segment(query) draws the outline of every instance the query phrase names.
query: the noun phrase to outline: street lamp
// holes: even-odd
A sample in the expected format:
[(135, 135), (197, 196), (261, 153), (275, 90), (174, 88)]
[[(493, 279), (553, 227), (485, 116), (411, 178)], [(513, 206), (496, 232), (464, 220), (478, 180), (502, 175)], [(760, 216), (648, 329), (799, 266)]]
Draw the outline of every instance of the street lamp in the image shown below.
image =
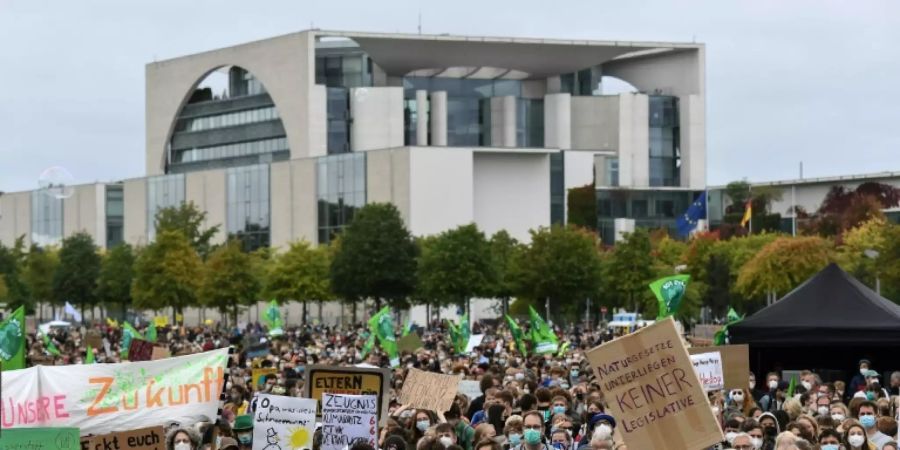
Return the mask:
[[(875, 261), (880, 255), (879, 251), (872, 249), (867, 249), (862, 253), (867, 257)], [(881, 295), (880, 290), (880, 278), (876, 268), (876, 280), (875, 284), (876, 292), (879, 296)]]

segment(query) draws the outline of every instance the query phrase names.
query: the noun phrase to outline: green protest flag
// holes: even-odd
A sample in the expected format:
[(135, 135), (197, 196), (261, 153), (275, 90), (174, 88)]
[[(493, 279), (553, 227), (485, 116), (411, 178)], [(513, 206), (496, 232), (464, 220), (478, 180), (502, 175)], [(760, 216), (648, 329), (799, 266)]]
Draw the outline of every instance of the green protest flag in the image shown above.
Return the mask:
[(401, 337), (403, 337), (407, 336), (412, 329), (413, 324), (412, 321), (411, 316), (407, 321), (406, 325), (403, 327)]
[(688, 282), (690, 279), (690, 275), (676, 275), (662, 278), (651, 283), (649, 287), (656, 297), (659, 303), (659, 311), (657, 316), (657, 320), (673, 315), (678, 311), (685, 293)]
[(727, 322), (731, 323), (732, 322), (736, 322), (742, 320), (743, 317), (738, 315), (738, 314), (733, 308), (729, 308), (729, 310), (727, 314)]
[(738, 315), (738, 314), (733, 308), (729, 308), (726, 319), (727, 319), (726, 323), (720, 330), (715, 333), (714, 338), (714, 345), (727, 345), (727, 335), (729, 326), (739, 322), (743, 320), (743, 316)]
[(155, 343), (157, 340), (157, 330), (154, 322), (152, 320), (149, 324), (145, 333), (145, 336), (148, 341), (151, 342)]
[(283, 324), (279, 307), (278, 302), (274, 299), (270, 301), (263, 318), (269, 329), (269, 336), (278, 336), (283, 334)]
[(538, 314), (533, 307), (529, 306), (530, 324), (530, 328), (531, 339), (534, 346), (534, 352), (538, 354), (549, 353), (555, 353), (558, 349), (558, 340), (556, 335), (545, 321)]
[(86, 353), (85, 364), (93, 364), (95, 363), (95, 359), (94, 350), (91, 346), (87, 346)]
[(458, 338), (455, 343), (456, 351), (460, 354), (464, 353), (468, 345), (468, 342), (471, 336), (471, 331), (469, 323), (469, 318), (467, 312), (462, 318), (460, 324), (458, 328)]
[(527, 348), (523, 340), (523, 332), (514, 319), (507, 315), (504, 316), (506, 320), (517, 349), (523, 356), (527, 356)]
[(457, 352), (457, 343), (459, 338), (460, 332), (457, 325), (450, 320), (446, 320), (449, 336), (450, 334), (450, 340), (451, 346), (454, 352)]
[(796, 386), (797, 378), (795, 374), (791, 379), (786, 396), (787, 400), (793, 397)]
[(568, 350), (570, 345), (570, 341), (566, 341), (561, 345), (558, 354), (557, 352), (557, 357), (561, 357), (565, 355)]
[(376, 335), (380, 346), (387, 354), (389, 358), (391, 367), (395, 367), (399, 366), (399, 356), (393, 322), (389, 307), (385, 307), (373, 316), (369, 321), (369, 326), (375, 336)]
[(375, 334), (373, 333), (368, 335), (368, 337), (364, 344), (360, 354), (360, 359), (364, 361), (373, 348), (375, 343)]
[(47, 334), (43, 334), (42, 336), (45, 349), (50, 355), (57, 356), (61, 356), (60, 352), (53, 341), (52, 341)]
[(136, 338), (141, 339), (145, 339), (131, 324), (127, 322), (123, 322), (122, 335), (121, 343), (120, 354), (123, 359), (127, 359), (130, 346), (132, 339)]
[(24, 306), (20, 306), (5, 320), (0, 325), (0, 360), (2, 360), (2, 371), (25, 368), (25, 313)]

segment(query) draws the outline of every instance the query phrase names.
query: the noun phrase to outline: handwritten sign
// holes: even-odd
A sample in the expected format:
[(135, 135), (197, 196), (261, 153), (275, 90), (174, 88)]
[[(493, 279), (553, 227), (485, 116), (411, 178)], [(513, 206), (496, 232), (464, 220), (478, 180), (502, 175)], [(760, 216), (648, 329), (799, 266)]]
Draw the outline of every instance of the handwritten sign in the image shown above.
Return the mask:
[(705, 347), (694, 347), (687, 349), (691, 355), (715, 351), (720, 353), (722, 361), (725, 389), (746, 389), (750, 373), (749, 360), (749, 345), (745, 344), (732, 345)]
[(101, 335), (99, 331), (95, 330), (88, 330), (85, 335), (84, 342), (86, 346), (89, 346), (96, 350), (103, 348), (103, 340)]
[(417, 369), (411, 369), (405, 379), (399, 401), (402, 404), (406, 404), (414, 408), (429, 410), (437, 412), (444, 412), (449, 410), (457, 392), (461, 376), (440, 374), (422, 371)]
[(157, 426), (127, 431), (86, 437), (81, 438), (81, 450), (166, 450), (166, 444), (165, 431), (162, 426)]
[(609, 405), (608, 413), (617, 418), (617, 426), (629, 449), (692, 450), (709, 447), (723, 440), (723, 436), (675, 326), (671, 317), (587, 351), (587, 356)]
[(128, 354), (128, 359), (133, 362), (140, 361), (148, 361), (152, 360), (153, 350), (154, 346), (151, 342), (139, 339), (132, 339), (130, 343)]
[(315, 428), (316, 400), (311, 399), (263, 394), (256, 395), (253, 410), (254, 423), (253, 430), (253, 450), (304, 450), (313, 448), (313, 439)]
[(251, 370), (252, 389), (256, 390), (260, 389), (259, 381), (263, 376), (268, 375), (273, 375), (277, 373), (277, 369), (273, 367), (267, 368), (255, 368)]
[(480, 384), (479, 380), (460, 380), (458, 387), (458, 392), (467, 396), (471, 401), (482, 395)]
[(474, 334), (476, 335), (471, 335), (467, 343), (465, 353), (471, 353), (477, 346), (481, 345), (485, 335), (483, 334)]
[(407, 335), (399, 338), (397, 342), (399, 352), (407, 352), (414, 353), (420, 349), (422, 349), (424, 345), (421, 339), (416, 332), (412, 332)]
[(378, 405), (376, 396), (370, 395), (351, 395), (331, 394), (325, 393), (322, 402), (322, 450), (339, 450), (351, 447), (356, 441), (362, 441), (376, 447)]
[(154, 346), (152, 351), (151, 360), (156, 360), (163, 359), (171, 357), (171, 353), (167, 347), (161, 346)]
[(306, 368), (308, 382), (304, 384), (305, 397), (317, 400), (321, 403), (325, 393), (357, 395), (376, 395), (379, 405), (379, 417), (380, 423), (384, 424), (388, 418), (390, 371), (386, 369), (372, 368), (339, 367), (333, 366), (311, 365)]
[(30, 428), (4, 429), (0, 435), (0, 450), (78, 450), (79, 446), (79, 429), (67, 427), (65, 428)]
[(721, 356), (719, 352), (709, 352), (691, 355), (689, 355), (696, 373), (703, 387), (706, 392), (724, 389), (724, 379), (722, 361)]

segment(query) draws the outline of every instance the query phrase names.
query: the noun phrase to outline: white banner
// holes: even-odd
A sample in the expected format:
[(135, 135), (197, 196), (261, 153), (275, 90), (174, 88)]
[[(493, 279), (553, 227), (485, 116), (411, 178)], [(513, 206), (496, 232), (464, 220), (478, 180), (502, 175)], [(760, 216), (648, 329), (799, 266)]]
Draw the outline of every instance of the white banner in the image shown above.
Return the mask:
[(198, 354), (152, 361), (84, 365), (42, 366), (3, 372), (2, 379), (2, 406), (0, 410), (0, 423), (3, 429), (25, 427), (78, 427), (82, 435), (101, 434), (167, 424), (173, 422), (186, 425), (201, 421), (215, 420), (223, 387), (228, 355), (228, 348)]
[(724, 389), (724, 380), (723, 367), (721, 353), (717, 351), (690, 355), (690, 358), (696, 373), (703, 387), (706, 392), (717, 390)]
[(322, 400), (322, 450), (339, 450), (351, 447), (356, 441), (363, 441), (376, 448), (378, 400), (375, 395), (345, 395), (324, 393)]
[(316, 424), (315, 419), (317, 403), (314, 399), (292, 397), (264, 394), (255, 395), (254, 405), (253, 450), (300, 450), (313, 448), (313, 440)]

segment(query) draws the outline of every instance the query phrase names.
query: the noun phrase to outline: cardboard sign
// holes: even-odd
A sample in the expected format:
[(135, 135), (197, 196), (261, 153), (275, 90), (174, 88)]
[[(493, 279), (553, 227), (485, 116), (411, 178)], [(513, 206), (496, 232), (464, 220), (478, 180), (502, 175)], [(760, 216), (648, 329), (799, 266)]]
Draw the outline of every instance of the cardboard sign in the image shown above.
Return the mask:
[(418, 334), (413, 332), (397, 340), (398, 351), (402, 352), (407, 352), (414, 353), (423, 348), (424, 344)]
[(151, 360), (158, 360), (167, 358), (171, 357), (171, 353), (167, 347), (159, 346), (154, 346), (152, 350)]
[(87, 437), (81, 438), (81, 450), (166, 450), (166, 436), (164, 428), (161, 426), (152, 427)]
[(724, 379), (721, 356), (719, 352), (709, 352), (690, 355), (690, 358), (696, 373), (705, 391), (707, 392), (724, 389)]
[(402, 391), (398, 400), (401, 404), (408, 405), (413, 408), (442, 412), (448, 411), (456, 395), (460, 381), (462, 377), (458, 375), (447, 375), (423, 371), (412, 368), (403, 383)]
[(103, 348), (103, 340), (101, 335), (99, 331), (95, 330), (88, 330), (85, 336), (84, 340), (84, 344), (91, 347), (96, 350), (99, 350)]
[(256, 397), (253, 413), (254, 422), (253, 431), (253, 450), (297, 450), (313, 448), (313, 439), (316, 426), (316, 410), (317, 402), (312, 399), (263, 394), (259, 393)]
[(724, 385), (724, 389), (744, 389), (748, 388), (750, 370), (749, 363), (749, 345), (745, 344), (738, 345), (717, 346), (705, 347), (693, 347), (688, 350), (691, 355), (715, 351), (720, 353), (723, 365)]
[(320, 405), (325, 393), (360, 395), (375, 395), (378, 400), (379, 421), (382, 425), (387, 421), (389, 401), (391, 372), (387, 369), (326, 366), (320, 365), (306, 366), (307, 381), (304, 385), (305, 397), (318, 400)]
[(4, 429), (0, 435), (0, 450), (79, 450), (79, 429), (67, 427), (63, 428), (48, 428), (30, 428)]
[(252, 390), (260, 390), (259, 382), (260, 378), (265, 375), (272, 375), (277, 374), (277, 368), (271, 367), (269, 368), (255, 368), (251, 370), (252, 386)]
[(482, 395), (480, 384), (480, 380), (460, 380), (458, 386), (458, 392), (467, 396), (471, 401)]
[(362, 441), (370, 444), (373, 448), (377, 446), (376, 438), (377, 434), (377, 398), (372, 395), (352, 395), (330, 394), (326, 393), (323, 398), (322, 405), (322, 435), (321, 450), (340, 450), (351, 447), (355, 442)]
[(587, 351), (587, 357), (597, 376), (596, 382), (600, 385), (609, 406), (608, 413), (617, 419), (617, 428), (629, 449), (678, 450), (695, 450), (712, 446), (724, 439), (699, 380), (694, 372), (688, 353), (682, 343), (673, 321), (671, 317)]
[(465, 351), (467, 353), (471, 353), (477, 346), (481, 345), (485, 335), (483, 334), (477, 334), (475, 335), (471, 335), (468, 341)]
[(270, 352), (268, 343), (259, 343), (247, 347), (247, 358), (253, 359), (256, 358), (261, 358), (267, 356)]
[(131, 340), (128, 353), (128, 361), (148, 361), (152, 360), (153, 350), (154, 346), (151, 342), (135, 338)]

